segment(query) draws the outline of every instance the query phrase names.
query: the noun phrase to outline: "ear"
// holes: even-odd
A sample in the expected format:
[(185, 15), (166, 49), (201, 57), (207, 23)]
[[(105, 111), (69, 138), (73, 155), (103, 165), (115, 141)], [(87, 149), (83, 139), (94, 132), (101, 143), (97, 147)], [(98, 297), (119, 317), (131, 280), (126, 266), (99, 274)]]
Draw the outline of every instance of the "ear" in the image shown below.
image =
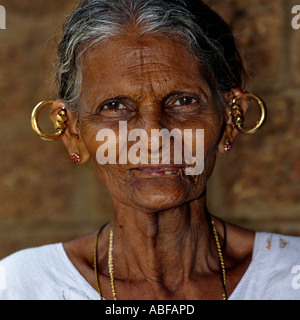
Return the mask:
[(231, 102), (234, 97), (241, 97), (238, 101), (238, 103), (241, 107), (243, 114), (245, 114), (249, 106), (249, 100), (246, 95), (245, 91), (239, 88), (233, 88), (229, 93), (225, 95), (226, 102), (228, 107), (226, 108), (227, 118), (225, 128), (220, 141), (218, 145), (218, 150), (221, 154), (225, 154), (226, 153), (225, 148), (224, 150), (226, 140), (231, 140), (229, 141), (233, 143), (237, 136), (239, 132), (236, 128), (232, 121), (231, 114), (230, 115), (231, 107)]
[(50, 118), (53, 123), (57, 122), (56, 121), (56, 117), (59, 111), (64, 108), (67, 110), (67, 115), (68, 119), (66, 123), (68, 128), (66, 128), (62, 137), (62, 140), (70, 156), (74, 153), (79, 154), (80, 158), (79, 164), (84, 164), (90, 159), (90, 155), (80, 135), (80, 130), (79, 132), (78, 125), (77, 116), (73, 113), (68, 110), (63, 100), (62, 99), (58, 99), (51, 105), (50, 110)]

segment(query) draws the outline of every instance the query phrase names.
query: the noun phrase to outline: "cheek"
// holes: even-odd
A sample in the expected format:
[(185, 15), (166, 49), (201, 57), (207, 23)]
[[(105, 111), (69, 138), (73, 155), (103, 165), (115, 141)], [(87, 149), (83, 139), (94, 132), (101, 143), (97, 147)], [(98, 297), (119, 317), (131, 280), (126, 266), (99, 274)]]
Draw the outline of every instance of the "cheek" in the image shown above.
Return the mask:
[(214, 149), (217, 147), (218, 143), (222, 136), (224, 130), (225, 120), (225, 110), (222, 108), (216, 108), (216, 106), (213, 114), (212, 114), (208, 121), (205, 122), (205, 129), (206, 133), (205, 146), (207, 150), (208, 153), (210, 149)]
[(80, 122), (80, 130), (81, 136), (86, 148), (88, 151), (94, 164), (97, 175), (99, 179), (107, 188), (112, 194), (114, 189), (115, 190), (122, 187), (124, 183), (124, 175), (126, 172), (126, 166), (118, 165), (113, 163), (118, 162), (118, 148), (119, 150), (118, 141), (119, 140), (118, 133), (119, 127), (114, 123), (105, 123), (92, 117), (87, 117)]
[(185, 143), (185, 145), (188, 145), (190, 150), (193, 150), (193, 155), (198, 162), (196, 165), (196, 169), (198, 165), (198, 173), (201, 169), (202, 174), (195, 177), (196, 181), (201, 184), (205, 184), (212, 173), (215, 164), (219, 142), (221, 138), (223, 130), (224, 117), (222, 113), (215, 109), (211, 109), (199, 116), (198, 121), (195, 119), (197, 123), (198, 128), (202, 128), (201, 132), (197, 135), (193, 135), (193, 143)]
[[(88, 116), (84, 118), (80, 121), (80, 129), (81, 137), (84, 143), (86, 148), (89, 152), (93, 160), (97, 161), (97, 154), (99, 150), (105, 150), (103, 149), (112, 150), (116, 147), (116, 142), (117, 138), (118, 130), (117, 126), (113, 123), (108, 124), (98, 119), (93, 114), (92, 116)], [(101, 161), (98, 162), (101, 163)]]
[[(204, 148), (205, 156), (207, 156), (211, 151), (215, 150), (222, 135), (224, 128), (225, 119), (221, 109), (220, 112), (217, 108), (212, 107), (202, 112), (196, 117), (188, 124), (193, 130), (197, 128), (199, 130), (200, 128), (203, 132), (204, 142)], [(193, 145), (196, 145), (197, 135), (193, 134)]]

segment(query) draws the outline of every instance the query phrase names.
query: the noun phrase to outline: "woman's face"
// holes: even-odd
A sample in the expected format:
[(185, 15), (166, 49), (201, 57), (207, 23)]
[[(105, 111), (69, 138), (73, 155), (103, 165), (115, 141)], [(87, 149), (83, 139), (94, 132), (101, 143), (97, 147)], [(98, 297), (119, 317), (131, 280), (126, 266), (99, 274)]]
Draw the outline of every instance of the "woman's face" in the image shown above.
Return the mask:
[[(162, 37), (154, 36), (136, 36), (132, 34), (122, 37), (116, 37), (93, 49), (87, 51), (82, 61), (82, 91), (80, 99), (81, 107), (78, 122), (80, 134), (88, 151), (95, 163), (97, 174), (109, 190), (113, 200), (147, 212), (153, 212), (178, 206), (185, 202), (198, 198), (203, 192), (214, 165), (217, 147), (224, 118), (224, 111), (214, 103), (213, 96), (201, 72), (201, 68), (197, 60), (191, 56), (182, 44)], [(184, 129), (193, 129), (193, 151), (195, 155), (197, 145), (204, 149), (204, 171), (199, 175), (185, 175), (186, 168), (194, 165), (186, 164), (184, 154), (181, 163), (175, 165), (174, 139), (170, 139), (170, 160), (153, 164), (151, 155), (161, 156), (162, 145), (152, 148), (159, 139), (151, 133), (152, 129), (164, 129), (170, 132), (174, 129), (182, 134), (182, 154), (184, 153)], [(98, 164), (100, 153), (107, 156), (100, 147), (102, 145), (116, 152), (116, 164)], [(128, 141), (125, 133), (119, 134), (119, 122), (127, 126), (127, 133), (138, 128), (144, 134), (135, 141)], [(110, 129), (115, 134), (116, 140), (108, 138), (104, 141), (100, 141), (99, 131), (105, 133), (102, 129)], [(195, 136), (196, 129), (204, 129), (204, 144)], [(135, 163), (134, 156), (145, 164)], [(122, 162), (120, 160), (121, 154), (118, 150), (122, 150)], [(186, 143), (188, 149), (192, 143)], [(126, 154), (132, 156), (126, 159)], [(139, 148), (134, 149), (138, 144)]]

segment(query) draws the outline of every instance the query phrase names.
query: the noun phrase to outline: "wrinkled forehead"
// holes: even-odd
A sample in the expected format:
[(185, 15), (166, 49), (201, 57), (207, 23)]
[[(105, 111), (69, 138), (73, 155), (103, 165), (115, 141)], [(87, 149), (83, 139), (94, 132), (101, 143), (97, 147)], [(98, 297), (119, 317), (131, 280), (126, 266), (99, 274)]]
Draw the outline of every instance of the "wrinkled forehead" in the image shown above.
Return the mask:
[(85, 94), (94, 90), (103, 90), (110, 86), (118, 87), (121, 89), (130, 86), (133, 90), (139, 88), (143, 87), (143, 90), (147, 90), (147, 86), (160, 86), (164, 83), (180, 87), (191, 87), (196, 85), (207, 86), (201, 73), (201, 69), (199, 61), (189, 53), (185, 46), (182, 42), (171, 40), (164, 37), (154, 36), (137, 37), (135, 36), (127, 36), (125, 37), (114, 37), (86, 52), (82, 61), (82, 77), (83, 83), (82, 92)]

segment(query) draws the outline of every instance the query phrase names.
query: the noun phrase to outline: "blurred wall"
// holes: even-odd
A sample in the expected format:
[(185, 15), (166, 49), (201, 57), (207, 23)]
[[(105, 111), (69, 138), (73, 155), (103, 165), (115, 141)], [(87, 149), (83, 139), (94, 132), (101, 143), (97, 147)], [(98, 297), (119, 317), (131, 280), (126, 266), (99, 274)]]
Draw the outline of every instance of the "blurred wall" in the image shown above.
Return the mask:
[[(30, 115), (33, 108), (39, 101), (57, 97), (53, 84), (56, 49), (60, 28), (66, 17), (76, 6), (76, 0), (2, 0), (0, 4), (6, 8), (7, 30), (0, 30), (0, 142), (1, 148), (0, 165), (0, 259), (14, 251), (51, 242), (64, 241), (92, 231), (111, 219), (112, 212), (110, 200), (107, 193), (97, 180), (91, 164), (76, 166), (71, 161), (61, 142), (48, 143), (41, 140), (33, 133), (30, 123)], [(288, 0), (207, 0), (225, 19), (233, 29), (252, 78), (246, 89), (263, 97), (268, 106), (268, 121), (260, 132), (252, 136), (239, 135), (233, 150), (229, 155), (218, 157), (216, 168), (208, 188), (209, 206), (214, 214), (232, 222), (258, 231), (262, 230), (296, 235), (300, 235), (300, 67), (300, 30), (294, 30), (291, 25), (292, 16), (291, 9), (298, 1)], [(41, 119), (44, 128), (52, 128), (46, 116)], [(253, 122), (258, 113), (254, 106), (249, 116)]]

